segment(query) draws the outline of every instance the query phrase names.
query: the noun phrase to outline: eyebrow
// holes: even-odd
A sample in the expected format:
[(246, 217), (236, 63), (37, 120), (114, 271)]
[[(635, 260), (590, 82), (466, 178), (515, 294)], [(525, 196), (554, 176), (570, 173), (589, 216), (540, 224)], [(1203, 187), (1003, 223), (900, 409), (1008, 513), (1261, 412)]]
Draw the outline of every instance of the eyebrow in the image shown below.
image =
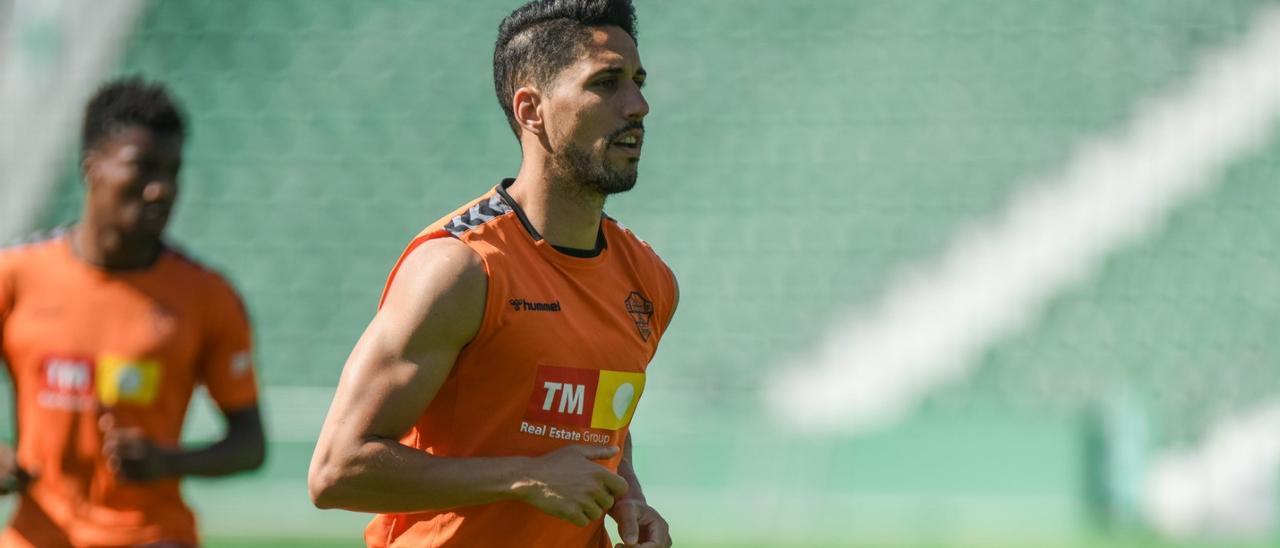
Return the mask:
[[(625, 72), (623, 68), (617, 67), (605, 69), (592, 74), (591, 78), (595, 78), (606, 75), (613, 76), (621, 75)], [(636, 71), (636, 76), (647, 77), (647, 70), (641, 68)]]

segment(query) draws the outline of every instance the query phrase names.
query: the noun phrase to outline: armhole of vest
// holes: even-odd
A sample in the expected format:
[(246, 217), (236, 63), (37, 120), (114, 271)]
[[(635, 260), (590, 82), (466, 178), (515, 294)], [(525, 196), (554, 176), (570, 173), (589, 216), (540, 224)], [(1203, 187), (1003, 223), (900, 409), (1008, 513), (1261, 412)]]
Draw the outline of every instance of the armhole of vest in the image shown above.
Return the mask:
[(421, 235), (411, 241), (397, 260), (387, 278), (376, 308), (380, 310), (385, 303), (390, 288), (403, 262), (408, 256), (411, 253), (424, 243), (435, 239), (445, 237), (451, 237), (451, 234), (443, 230), (439, 230)]
[(677, 299), (678, 291), (678, 281), (672, 268), (659, 258), (659, 263), (667, 275), (668, 283), (667, 294), (667, 304), (670, 308), (662, 326), (662, 333), (664, 336), (667, 328), (673, 320), (678, 306)]
[[(477, 341), (492, 328), (491, 324), (495, 321), (501, 309), (494, 299), (495, 276), (488, 257), (468, 245), (468, 248), (480, 258), (486, 277), (486, 290), (484, 300), (481, 323), (475, 335), (467, 345), (469, 346)], [(449, 238), (462, 239), (444, 230), (438, 230), (415, 238), (406, 248), (389, 274), (377, 306), (379, 311), (384, 304), (391, 286), (403, 262), (407, 256), (419, 247), (429, 241), (441, 238)]]
[(475, 335), (469, 343), (468, 347), (480, 341), (486, 336), (493, 332), (496, 327), (500, 313), (502, 310), (498, 295), (502, 294), (505, 289), (506, 280), (500, 280), (490, 258), (473, 249), (481, 258), (486, 277), (486, 286), (484, 310), (481, 323)]

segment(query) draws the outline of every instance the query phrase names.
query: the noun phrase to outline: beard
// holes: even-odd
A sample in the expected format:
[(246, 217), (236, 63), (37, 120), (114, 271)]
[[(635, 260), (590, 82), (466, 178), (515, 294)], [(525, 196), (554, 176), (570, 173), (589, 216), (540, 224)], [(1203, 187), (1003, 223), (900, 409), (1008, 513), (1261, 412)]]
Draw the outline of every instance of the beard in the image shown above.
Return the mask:
[(562, 148), (560, 154), (555, 155), (553, 163), (564, 180), (577, 182), (583, 189), (593, 191), (605, 196), (629, 191), (635, 186), (638, 172), (636, 163), (631, 163), (620, 169), (610, 166), (602, 154), (595, 156), (589, 150), (567, 142)]

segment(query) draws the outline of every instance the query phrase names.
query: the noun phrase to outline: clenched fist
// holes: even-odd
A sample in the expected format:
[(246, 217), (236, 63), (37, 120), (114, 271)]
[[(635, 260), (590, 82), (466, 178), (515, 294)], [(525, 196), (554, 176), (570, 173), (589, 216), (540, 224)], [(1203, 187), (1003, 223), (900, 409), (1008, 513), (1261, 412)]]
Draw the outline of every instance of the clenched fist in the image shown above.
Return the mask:
[(105, 414), (100, 418), (99, 425), (103, 433), (103, 453), (106, 458), (108, 468), (124, 481), (145, 482), (161, 479), (170, 476), (167, 458), (167, 451), (148, 440), (140, 428), (119, 428), (110, 414)]
[(623, 478), (594, 461), (612, 458), (618, 453), (618, 448), (587, 445), (571, 445), (533, 459), (525, 478), (516, 483), (515, 488), (522, 500), (549, 515), (563, 519), (579, 526), (585, 526), (603, 516), (613, 505), (615, 500), (626, 493), (628, 486)]

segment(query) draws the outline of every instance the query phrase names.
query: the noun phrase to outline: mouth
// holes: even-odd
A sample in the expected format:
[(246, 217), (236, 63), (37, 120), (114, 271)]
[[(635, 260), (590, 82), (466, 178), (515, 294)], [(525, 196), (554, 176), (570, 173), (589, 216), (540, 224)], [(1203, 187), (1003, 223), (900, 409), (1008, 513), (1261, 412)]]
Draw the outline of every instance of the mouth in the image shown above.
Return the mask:
[(168, 220), (169, 212), (169, 208), (161, 205), (149, 205), (143, 207), (140, 216), (143, 222), (150, 225), (154, 225), (163, 223)]
[(644, 140), (644, 129), (632, 129), (622, 133), (610, 142), (610, 147), (615, 147), (625, 152), (628, 152), (635, 156), (639, 156)]

